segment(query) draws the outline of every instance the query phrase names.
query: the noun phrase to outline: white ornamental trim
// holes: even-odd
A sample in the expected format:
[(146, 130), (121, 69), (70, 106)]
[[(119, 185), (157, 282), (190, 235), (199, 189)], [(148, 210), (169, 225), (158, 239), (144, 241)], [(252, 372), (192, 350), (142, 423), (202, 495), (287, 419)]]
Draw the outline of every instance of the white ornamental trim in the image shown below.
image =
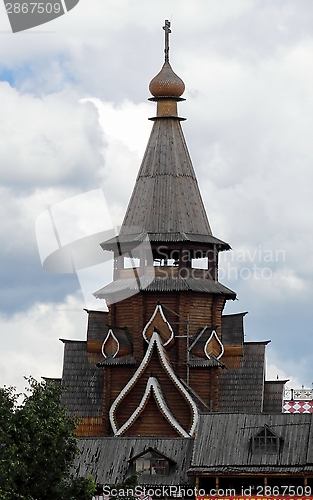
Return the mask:
[(151, 376), (148, 380), (144, 394), (138, 406), (131, 416), (121, 428), (117, 431), (116, 435), (119, 436), (123, 434), (132, 424), (144, 409), (148, 400), (150, 396), (151, 392), (153, 392), (157, 403), (162, 413), (167, 420), (177, 431), (182, 437), (189, 437), (189, 434), (185, 431), (174, 417), (170, 411), (165, 401), (159, 384), (156, 378)]
[(177, 377), (170, 366), (163, 350), (163, 347), (159, 335), (155, 332), (154, 332), (149, 343), (149, 345), (145, 355), (140, 365), (135, 373), (112, 404), (109, 413), (109, 418), (114, 434), (117, 435), (119, 431), (116, 423), (115, 414), (117, 407), (126, 396), (129, 391), (134, 385), (144, 371), (151, 357), (155, 344), (158, 351), (160, 361), (162, 362), (163, 367), (166, 371), (179, 391), (183, 394), (189, 405), (192, 411), (192, 424), (187, 436), (193, 436), (197, 427), (199, 416), (197, 406)]
[(112, 336), (113, 338), (117, 343), (117, 349), (113, 356), (114, 359), (119, 350), (120, 346), (119, 342), (117, 338), (114, 334), (112, 329), (109, 329), (109, 330), (105, 339), (103, 342), (101, 349), (102, 355), (103, 353), (104, 358), (108, 358), (109, 357), (105, 354), (104, 349), (106, 343), (109, 337)]
[(153, 321), (158, 311), (159, 311), (163, 320), (167, 325), (168, 326), (171, 333), (171, 335), (169, 339), (163, 344), (165, 346), (169, 344), (172, 340), (174, 337), (174, 332), (170, 324), (167, 320), (163, 312), (162, 306), (159, 303), (156, 307), (154, 312), (150, 319), (146, 325), (142, 333), (143, 337), (148, 344), (150, 341), (146, 336), (146, 332), (148, 328)]
[(206, 350), (207, 346), (210, 342), (213, 337), (215, 337), (221, 348), (221, 353), (215, 358), (219, 360), (224, 353), (224, 347), (215, 330), (213, 330), (211, 334), (204, 347), (204, 352), (207, 358), (210, 359), (210, 355), (208, 355)]

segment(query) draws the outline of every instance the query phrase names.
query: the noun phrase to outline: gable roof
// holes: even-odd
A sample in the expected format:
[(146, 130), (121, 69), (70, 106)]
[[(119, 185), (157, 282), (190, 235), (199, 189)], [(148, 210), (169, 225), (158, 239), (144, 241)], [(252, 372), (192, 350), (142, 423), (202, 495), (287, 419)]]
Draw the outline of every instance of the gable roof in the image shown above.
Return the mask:
[(279, 438), (279, 437), (275, 431), (266, 423), (260, 428), (259, 428), (257, 432), (252, 436), (251, 436), (252, 438), (262, 436), (266, 434), (270, 436), (276, 437)]
[(172, 458), (159, 452), (159, 450), (150, 446), (149, 447), (145, 449), (139, 453), (131, 457), (131, 458), (127, 461), (132, 462), (137, 459), (149, 452), (152, 452), (157, 454), (161, 457), (171, 461), (171, 462), (176, 463)]

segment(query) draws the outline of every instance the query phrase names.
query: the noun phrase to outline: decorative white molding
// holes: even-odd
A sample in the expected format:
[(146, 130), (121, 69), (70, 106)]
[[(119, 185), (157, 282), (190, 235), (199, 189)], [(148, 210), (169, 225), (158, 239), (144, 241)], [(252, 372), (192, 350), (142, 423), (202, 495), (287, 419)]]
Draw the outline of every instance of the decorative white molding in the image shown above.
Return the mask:
[(207, 354), (207, 347), (213, 337), (216, 339), (221, 348), (221, 352), (217, 357), (216, 355), (216, 359), (220, 359), (221, 357), (224, 353), (224, 347), (215, 330), (213, 330), (209, 338), (205, 344), (204, 348), (204, 352), (207, 358), (210, 359), (210, 355)]
[(170, 338), (163, 344), (164, 348), (166, 346), (173, 340), (174, 336), (174, 332), (170, 324), (167, 320), (163, 312), (162, 306), (159, 303), (156, 307), (154, 312), (150, 319), (146, 325), (142, 333), (143, 336), (146, 342), (149, 344), (150, 340), (146, 337), (146, 332), (148, 328), (151, 324), (159, 311), (161, 317), (164, 322), (168, 327), (171, 333)]
[[(145, 355), (139, 367), (133, 376), (122, 390), (111, 406), (109, 413), (110, 422), (115, 436), (118, 435), (125, 424), (119, 429), (118, 428), (115, 416), (116, 409), (122, 401), (134, 386), (137, 381), (145, 370), (151, 358), (155, 346), (156, 347), (161, 364), (169, 376), (176, 387), (182, 394), (190, 407), (192, 415), (192, 424), (188, 432), (184, 431), (188, 437), (193, 436), (197, 427), (199, 416), (197, 406), (172, 369), (170, 365), (165, 352), (159, 335), (155, 332), (154, 332), (149, 343), (149, 345)], [(170, 415), (169, 409), (166, 415)], [(138, 410), (141, 402), (134, 413)], [(172, 422), (177, 421), (173, 418)], [(133, 417), (136, 418), (137, 414)], [(142, 403), (144, 396), (141, 401)], [(134, 414), (133, 415), (129, 418), (132, 418)]]
[(114, 334), (112, 329), (109, 329), (109, 330), (105, 339), (103, 342), (101, 349), (102, 355), (103, 353), (104, 358), (108, 358), (109, 357), (105, 354), (104, 349), (106, 343), (109, 337), (112, 336), (112, 338), (116, 341), (117, 345), (117, 349), (115, 353), (114, 353), (112, 357), (115, 358), (119, 350), (120, 346), (119, 342), (115, 335)]
[(151, 393), (153, 393), (158, 406), (161, 412), (171, 426), (175, 428), (179, 434), (183, 437), (189, 437), (189, 434), (185, 431), (174, 417), (170, 411), (164, 399), (159, 383), (155, 377), (151, 376), (148, 380), (144, 394), (137, 408), (130, 417), (120, 429), (116, 432), (115, 436), (120, 436), (129, 428), (144, 409), (147, 403)]

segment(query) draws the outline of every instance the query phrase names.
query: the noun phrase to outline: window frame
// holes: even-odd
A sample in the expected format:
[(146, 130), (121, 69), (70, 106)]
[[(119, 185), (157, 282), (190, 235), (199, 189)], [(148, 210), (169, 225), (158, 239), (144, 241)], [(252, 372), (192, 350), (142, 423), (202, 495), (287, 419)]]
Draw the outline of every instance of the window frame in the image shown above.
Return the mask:
[[(171, 471), (171, 460), (154, 450), (147, 450), (140, 455), (133, 458), (132, 461), (132, 466), (133, 472), (138, 472), (143, 471), (142, 474), (144, 476), (168, 476)], [(141, 462), (143, 466), (145, 461), (147, 463), (147, 467), (140, 466)]]
[(281, 440), (266, 424), (256, 435), (251, 438), (252, 453), (260, 455), (263, 454), (269, 454), (274, 455), (279, 453), (281, 444)]

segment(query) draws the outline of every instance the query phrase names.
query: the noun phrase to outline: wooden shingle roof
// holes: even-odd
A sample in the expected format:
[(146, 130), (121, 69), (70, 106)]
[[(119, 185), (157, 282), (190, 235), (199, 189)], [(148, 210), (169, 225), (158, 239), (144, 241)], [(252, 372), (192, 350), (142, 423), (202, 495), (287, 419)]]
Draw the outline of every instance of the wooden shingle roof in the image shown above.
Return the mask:
[(248, 312), (241, 312), (243, 313), (238, 313), (226, 315), (222, 315), (222, 341), (224, 345), (241, 345), (244, 341), (244, 326), (243, 321), (244, 317)]
[(156, 277), (151, 281), (151, 276), (142, 276), (139, 281), (135, 278), (126, 278), (115, 281), (97, 291), (93, 295), (97, 298), (102, 299), (112, 294), (125, 292), (126, 296), (129, 296), (129, 291), (134, 292), (144, 291), (151, 292), (173, 292), (186, 291), (203, 292), (205, 293), (223, 295), (230, 299), (236, 299), (236, 293), (220, 283), (219, 282), (207, 279), (193, 278), (176, 278), (168, 277), (164, 278), (160, 277)]
[[(263, 408), (263, 387), (265, 375), (265, 347), (268, 342), (257, 342), (253, 343), (249, 342), (243, 344), (243, 355), (238, 362), (234, 361), (234, 366), (227, 366), (228, 369), (220, 372), (218, 385), (219, 391), (219, 407), (220, 411), (231, 412), (262, 412)], [(227, 363), (222, 356), (221, 361)]]
[(207, 236), (212, 234), (192, 164), (179, 120), (171, 118), (163, 118), (155, 121), (152, 130), (123, 223), (120, 234), (131, 234), (132, 228), (142, 227), (146, 232), (162, 234), (173, 233), (188, 233)]
[(66, 389), (62, 395), (62, 405), (66, 407), (70, 416), (89, 417), (102, 417), (103, 392), (103, 373), (95, 364), (102, 359), (101, 354), (93, 353), (87, 353), (87, 341), (79, 341), (63, 340), (64, 344), (64, 361), (62, 379), (62, 384)]
[(140, 483), (159, 484), (167, 484), (180, 485), (193, 484), (193, 478), (187, 477), (187, 471), (190, 465), (192, 451), (193, 439), (189, 438), (174, 438), (136, 437), (101, 437), (99, 438), (80, 438), (78, 445), (81, 453), (75, 460), (72, 472), (78, 477), (80, 476), (87, 477), (91, 474), (96, 483), (103, 485), (111, 485), (123, 481), (127, 476), (131, 474), (130, 465), (130, 460), (145, 451), (152, 448), (176, 463), (174, 471), (170, 475), (161, 477), (152, 475), (148, 477), (143, 476), (139, 478)]
[[(259, 472), (266, 473), (292, 473), (308, 471), (313, 471), (312, 454), (313, 446), (312, 426), (313, 416), (308, 414), (279, 414), (275, 415), (263, 414), (230, 414), (212, 413), (214, 414), (201, 415), (197, 434), (195, 440), (191, 467), (189, 473), (207, 472), (212, 473), (235, 473), (246, 472), (255, 473)], [(268, 426), (283, 442), (279, 453), (253, 453), (251, 447), (251, 438), (257, 434), (264, 426)]]
[[(177, 242), (188, 241), (196, 243), (215, 244), (219, 250), (226, 250), (231, 249), (229, 245), (213, 236), (200, 192), (195, 173), (181, 126), (181, 119), (177, 115), (176, 101), (184, 100), (177, 97), (168, 96), (165, 101), (163, 96), (151, 99), (158, 101), (157, 117), (153, 118), (153, 126), (120, 232), (119, 243), (138, 241), (148, 233), (150, 242)], [(100, 246), (107, 251), (116, 246), (117, 239), (113, 238)], [(171, 69), (171, 74), (177, 77)]]

